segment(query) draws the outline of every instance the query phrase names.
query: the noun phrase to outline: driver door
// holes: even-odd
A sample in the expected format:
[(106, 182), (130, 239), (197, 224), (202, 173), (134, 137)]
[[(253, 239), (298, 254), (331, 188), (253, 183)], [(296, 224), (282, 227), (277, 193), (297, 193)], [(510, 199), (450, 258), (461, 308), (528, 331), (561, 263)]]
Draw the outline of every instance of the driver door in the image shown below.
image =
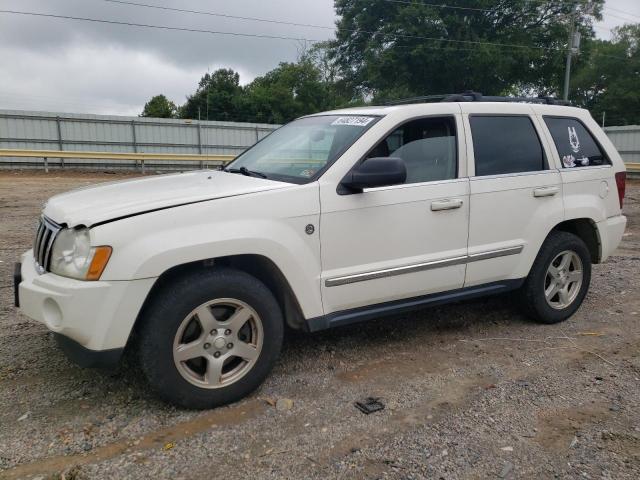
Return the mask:
[(365, 155), (365, 159), (382, 156), (401, 157), (407, 168), (407, 181), (401, 185), (365, 189), (362, 193), (342, 194), (337, 192), (335, 183), (320, 183), (321, 211), (321, 257), (322, 263), (321, 286), (325, 315), (377, 304), (402, 300), (462, 287), (464, 282), (469, 218), (469, 180), (460, 174), (458, 167), (467, 165), (460, 114), (449, 114), (411, 120), (399, 125)]

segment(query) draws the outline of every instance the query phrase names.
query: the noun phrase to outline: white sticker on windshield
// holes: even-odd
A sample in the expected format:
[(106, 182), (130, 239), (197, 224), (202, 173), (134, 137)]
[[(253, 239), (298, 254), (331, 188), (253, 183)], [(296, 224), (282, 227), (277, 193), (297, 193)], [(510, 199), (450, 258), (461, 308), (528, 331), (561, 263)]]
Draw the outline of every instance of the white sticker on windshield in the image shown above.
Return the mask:
[(344, 117), (340, 117), (335, 120), (331, 125), (337, 125), (360, 126), (362, 127), (367, 125), (373, 121), (376, 117), (358, 116), (346, 116)]

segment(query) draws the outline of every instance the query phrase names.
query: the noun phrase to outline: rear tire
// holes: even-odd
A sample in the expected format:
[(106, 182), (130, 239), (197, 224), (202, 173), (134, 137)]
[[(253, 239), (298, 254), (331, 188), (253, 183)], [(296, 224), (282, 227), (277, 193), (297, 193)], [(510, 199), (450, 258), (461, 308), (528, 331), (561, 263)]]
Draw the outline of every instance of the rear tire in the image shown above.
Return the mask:
[(584, 242), (577, 236), (568, 232), (554, 231), (548, 237), (542, 246), (527, 278), (521, 290), (521, 303), (527, 315), (536, 321), (547, 324), (554, 324), (565, 320), (574, 314), (583, 302), (589, 287), (591, 276), (591, 259), (589, 251)]
[(278, 304), (271, 291), (257, 279), (244, 272), (228, 268), (215, 268), (185, 276), (161, 287), (143, 313), (138, 330), (138, 351), (140, 366), (151, 387), (163, 400), (181, 407), (196, 409), (208, 409), (236, 401), (246, 396), (261, 384), (274, 366), (281, 350), (283, 335), (283, 318)]

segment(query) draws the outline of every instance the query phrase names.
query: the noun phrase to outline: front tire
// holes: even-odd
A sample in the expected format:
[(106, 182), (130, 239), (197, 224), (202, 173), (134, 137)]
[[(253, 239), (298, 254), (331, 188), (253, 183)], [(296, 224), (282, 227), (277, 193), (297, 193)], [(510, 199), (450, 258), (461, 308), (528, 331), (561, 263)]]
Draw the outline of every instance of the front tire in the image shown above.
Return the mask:
[(521, 291), (522, 306), (527, 314), (533, 319), (541, 323), (550, 324), (558, 323), (565, 320), (574, 314), (582, 303), (590, 285), (591, 273), (591, 259), (589, 251), (584, 242), (577, 236), (567, 232), (553, 231), (544, 242)]
[(216, 268), (187, 275), (160, 287), (143, 313), (138, 331), (138, 349), (140, 366), (152, 389), (164, 400), (178, 406), (196, 409), (212, 408), (239, 400), (254, 390), (262, 383), (273, 367), (281, 350), (284, 324), (278, 303), (269, 289), (255, 278), (241, 271), (228, 268)]

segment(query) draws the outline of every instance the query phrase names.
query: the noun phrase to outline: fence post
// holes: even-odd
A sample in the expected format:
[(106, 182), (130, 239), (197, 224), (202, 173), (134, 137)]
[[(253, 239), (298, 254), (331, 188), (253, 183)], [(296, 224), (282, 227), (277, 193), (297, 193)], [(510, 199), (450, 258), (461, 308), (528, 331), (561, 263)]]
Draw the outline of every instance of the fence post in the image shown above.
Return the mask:
[[(56, 125), (57, 129), (58, 141), (59, 150), (63, 152), (63, 141), (61, 127), (61, 121), (59, 116), (56, 116)], [(60, 157), (60, 159), (61, 167), (64, 168), (64, 158)]]
[[(132, 141), (134, 153), (138, 153), (137, 142), (136, 131), (135, 124), (135, 120), (131, 120), (132, 134)], [(134, 160), (135, 164), (134, 168), (137, 170), (138, 164), (138, 160), (136, 159)]]
[[(203, 150), (202, 145), (201, 125), (200, 121), (197, 123), (198, 143), (198, 150), (200, 155), (201, 155)], [(200, 169), (204, 169), (204, 161), (200, 161)]]
[(44, 157), (44, 163), (45, 173), (49, 173), (48, 162), (48, 158), (46, 157)]
[(140, 160), (142, 173), (145, 174), (145, 163), (144, 159), (142, 159)]

